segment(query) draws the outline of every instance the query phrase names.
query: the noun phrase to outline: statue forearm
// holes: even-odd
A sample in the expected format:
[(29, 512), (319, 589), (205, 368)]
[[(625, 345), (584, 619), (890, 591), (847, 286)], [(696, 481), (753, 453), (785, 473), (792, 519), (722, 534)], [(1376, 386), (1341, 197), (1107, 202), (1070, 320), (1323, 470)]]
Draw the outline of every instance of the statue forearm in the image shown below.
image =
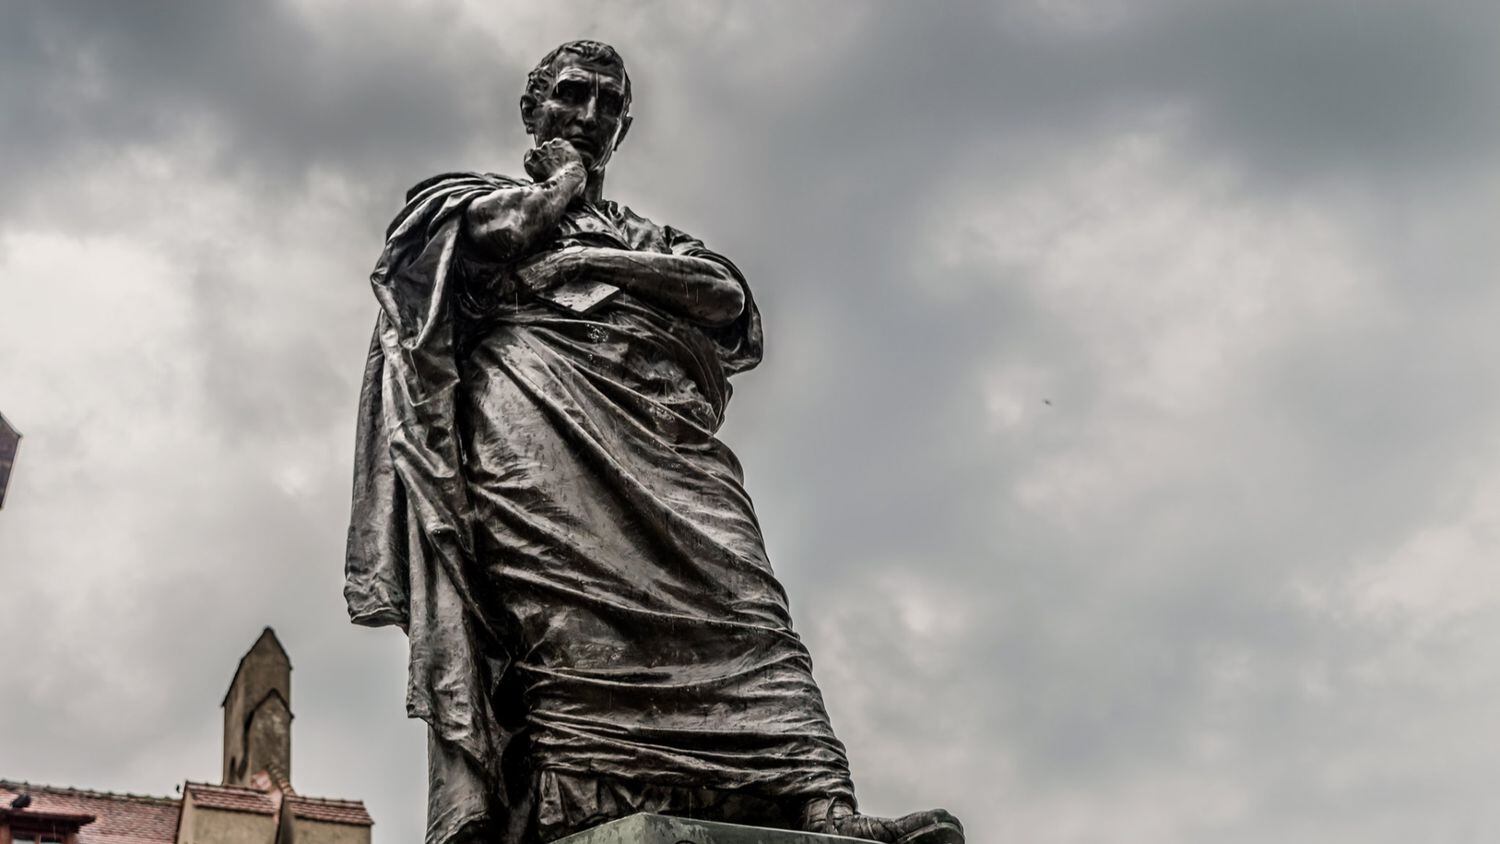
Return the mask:
[(613, 284), (638, 297), (679, 315), (706, 325), (722, 325), (732, 322), (743, 312), (746, 302), (744, 289), (728, 268), (719, 262), (689, 256), (598, 247), (585, 247), (565, 251), (563, 277), (575, 278), (581, 277)]
[(525, 186), (499, 189), (471, 203), (465, 216), (465, 227), (469, 240), (477, 246), (487, 258), (497, 261), (508, 261), (528, 253), (555, 231), (568, 205), (583, 189), (587, 176), (582, 165), (572, 164), (558, 170), (551, 178)]

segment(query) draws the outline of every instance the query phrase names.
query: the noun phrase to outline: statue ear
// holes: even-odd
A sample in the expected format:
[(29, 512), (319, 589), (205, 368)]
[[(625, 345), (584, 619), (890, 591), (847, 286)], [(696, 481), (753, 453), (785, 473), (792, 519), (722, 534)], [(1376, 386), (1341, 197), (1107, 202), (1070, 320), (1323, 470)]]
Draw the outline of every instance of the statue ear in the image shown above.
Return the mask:
[(622, 118), (620, 130), (615, 140), (615, 149), (618, 149), (628, 132), (633, 122), (633, 118), (628, 114)]
[(522, 120), (527, 134), (534, 134), (535, 126), (535, 113), (538, 103), (537, 99), (532, 95), (528, 93), (523, 95), (520, 100), (520, 107)]

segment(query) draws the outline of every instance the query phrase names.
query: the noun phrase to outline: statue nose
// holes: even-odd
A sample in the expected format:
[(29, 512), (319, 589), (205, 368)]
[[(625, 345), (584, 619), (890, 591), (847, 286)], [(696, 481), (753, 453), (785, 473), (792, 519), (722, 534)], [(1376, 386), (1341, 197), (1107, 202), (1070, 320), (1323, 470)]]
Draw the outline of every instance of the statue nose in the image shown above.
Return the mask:
[(597, 123), (598, 115), (598, 106), (596, 98), (589, 97), (580, 110), (578, 119), (580, 124), (585, 126), (592, 127)]
[(581, 125), (591, 127), (598, 122), (598, 97), (590, 92), (587, 97), (583, 97), (583, 102), (577, 103), (577, 110), (574, 115)]

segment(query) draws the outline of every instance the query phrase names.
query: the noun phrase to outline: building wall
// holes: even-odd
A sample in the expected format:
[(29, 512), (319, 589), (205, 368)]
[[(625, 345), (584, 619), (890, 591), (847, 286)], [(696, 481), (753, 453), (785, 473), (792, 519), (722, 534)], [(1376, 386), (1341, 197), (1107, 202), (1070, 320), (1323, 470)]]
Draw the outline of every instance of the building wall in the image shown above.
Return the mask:
[(295, 820), (295, 844), (371, 844), (371, 827), (321, 822), (300, 818)]
[(249, 716), (249, 723), (245, 730), (243, 753), (243, 766), (252, 781), (256, 772), (274, 770), (281, 776), (289, 779), (291, 774), (291, 737), (292, 715), (284, 700), (277, 695), (271, 694), (264, 698)]
[(185, 800), (181, 824), (177, 844), (268, 844), (275, 841), (277, 832), (275, 817), (246, 812), (207, 809), (193, 806), (191, 800)]
[(191, 800), (184, 798), (181, 806), (175, 844), (189, 844), (196, 812)]

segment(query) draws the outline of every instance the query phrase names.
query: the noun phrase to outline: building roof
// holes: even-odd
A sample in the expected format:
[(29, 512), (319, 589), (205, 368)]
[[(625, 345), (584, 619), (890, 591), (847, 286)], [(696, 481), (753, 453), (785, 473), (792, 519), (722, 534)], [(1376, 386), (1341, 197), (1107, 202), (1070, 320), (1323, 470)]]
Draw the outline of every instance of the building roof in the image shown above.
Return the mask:
[(314, 798), (295, 795), (286, 797), (285, 804), (297, 818), (323, 822), (368, 826), (373, 826), (373, 821), (361, 801)]
[(93, 816), (96, 820), (81, 827), (78, 834), (78, 844), (158, 844), (175, 841), (180, 805), (176, 798), (86, 790), (5, 780), (0, 780), (0, 805), (7, 805), (21, 793), (32, 795), (32, 803), (26, 810), (12, 813), (12, 817), (25, 817), (28, 813), (86, 815)]
[(255, 788), (192, 782), (185, 783), (184, 798), (191, 796), (194, 806), (200, 808), (251, 813), (269, 816), (277, 815), (278, 802), (272, 793)]
[[(6, 812), (13, 817), (72, 816), (77, 820), (96, 819), (79, 828), (78, 844), (170, 844), (175, 841), (181, 808), (180, 798), (79, 789), (0, 779), (0, 806), (8, 806), (15, 797), (23, 793), (31, 795), (32, 803), (24, 810)], [(254, 788), (193, 782), (187, 782), (184, 788), (184, 796), (191, 794), (195, 807), (276, 816), (278, 801), (273, 793)], [(373, 822), (362, 801), (309, 797), (289, 793), (278, 802), (299, 819), (318, 822), (365, 826), (372, 826)]]

